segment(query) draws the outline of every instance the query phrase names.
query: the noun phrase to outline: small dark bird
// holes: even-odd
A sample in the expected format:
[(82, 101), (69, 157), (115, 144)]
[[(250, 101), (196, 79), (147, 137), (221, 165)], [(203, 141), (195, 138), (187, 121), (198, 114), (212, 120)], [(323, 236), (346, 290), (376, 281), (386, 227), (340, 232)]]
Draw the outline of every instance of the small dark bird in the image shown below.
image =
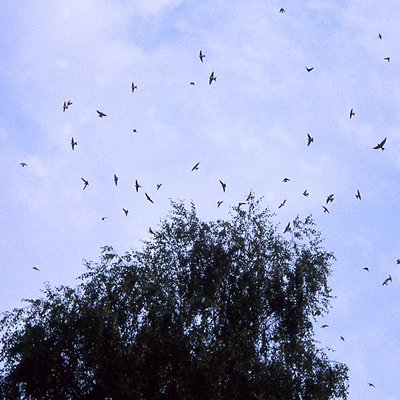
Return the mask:
[(27, 165), (27, 163), (23, 162), (21, 162), (20, 165), (22, 167), (26, 167)]
[(69, 106), (73, 104), (70, 100), (67, 102), (64, 101), (63, 106), (63, 112), (65, 112), (69, 107)]
[(290, 179), (286, 177), (281, 181), (286, 183), (290, 181)]
[(326, 203), (327, 205), (329, 202), (333, 202), (334, 198), (334, 194), (331, 194), (327, 196)]
[(396, 262), (396, 264), (400, 264), (400, 259), (397, 259)]
[(307, 72), (311, 72), (314, 68), (315, 67), (309, 67), (311, 68), (305, 67), (307, 71)]
[(117, 174), (114, 174), (114, 178), (113, 179), (116, 186), (117, 186), (118, 182), (118, 178), (119, 179), (116, 175)]
[(390, 275), (389, 276), (389, 277), (384, 280), (382, 284), (382, 286), (387, 285), (388, 285), (389, 282), (392, 282), (392, 279)]
[(361, 200), (361, 195), (359, 190), (357, 188), (357, 192), (355, 196), (357, 199)]
[(124, 208), (122, 208), (123, 212), (124, 212), (126, 217), (127, 217), (129, 210), (128, 210)]
[(31, 268), (34, 270), (39, 271), (41, 270), (35, 266)]
[(192, 81), (191, 80), (190, 85), (194, 85), (196, 84)]
[(330, 326), (326, 324), (322, 325), (321, 328), (324, 328), (322, 329), (327, 328)]
[(213, 71), (210, 76), (209, 79), (209, 85), (211, 85), (212, 81), (216, 81), (216, 76), (214, 75), (214, 71)]
[(88, 180), (86, 180), (83, 178), (81, 178), (84, 183), (84, 185), (83, 190), (87, 189), (86, 188), (89, 184)]
[(291, 232), (291, 230), (290, 221), (285, 228), (284, 232), (283, 233)]
[(138, 183), (137, 179), (135, 182), (135, 188), (137, 193), (139, 189), (139, 188), (143, 187)]
[(307, 189), (303, 192), (303, 196), (308, 197), (309, 195), (309, 191), (308, 193)]
[(226, 183), (225, 183), (220, 180), (219, 181), (222, 187), (224, 193), (226, 190)]
[(383, 140), (374, 147), (372, 148), (375, 149), (381, 149), (383, 151), (384, 149), (385, 151), (384, 146), (386, 142), (387, 138), (384, 138)]
[(75, 146), (77, 146), (78, 143), (75, 141), (74, 142), (74, 138), (72, 136), (71, 143), (72, 150), (74, 150)]
[(200, 61), (203, 62), (203, 61), (205, 57), (205, 56), (202, 52), (202, 50), (200, 50), (199, 55)]
[(346, 341), (345, 340), (343, 336), (340, 336), (340, 340), (342, 341)]
[(369, 268), (368, 267), (365, 267), (362, 269), (366, 271), (369, 272)]
[(148, 201), (152, 203), (154, 203), (154, 202), (146, 192), (145, 195)]
[(135, 129), (131, 130), (134, 132), (132, 133), (137, 133), (137, 130)]
[(200, 162), (196, 163), (192, 168), (191, 171), (194, 171), (199, 169), (199, 166)]
[(323, 206), (322, 207), (324, 211), (324, 213), (326, 213), (330, 214), (330, 213), (327, 207)]
[(105, 216), (100, 219), (103, 221), (108, 218)]
[(351, 119), (354, 115), (355, 117), (355, 112), (352, 107), (349, 114), (350, 118)]
[(223, 202), (224, 201), (217, 201), (217, 208), (219, 208)]
[(96, 110), (98, 114), (99, 117), (102, 118), (108, 115), (106, 115), (106, 114), (100, 111)]
[(379, 32), (378, 37), (378, 39), (382, 40), (382, 36)]
[(309, 146), (314, 140), (308, 132), (307, 135), (307, 140), (308, 138), (307, 146)]
[(384, 59), (385, 61), (390, 62), (390, 57), (385, 57)]
[(372, 383), (368, 383), (368, 386), (371, 387), (375, 388), (375, 385)]
[(284, 8), (280, 8), (279, 13), (285, 13), (285, 9)]
[(286, 203), (286, 199), (279, 205), (278, 209), (282, 208)]
[(159, 190), (161, 188), (162, 184), (161, 183), (156, 185), (156, 190)]
[(137, 87), (134, 83), (133, 81), (131, 84), (131, 90), (133, 94), (134, 92), (137, 88)]

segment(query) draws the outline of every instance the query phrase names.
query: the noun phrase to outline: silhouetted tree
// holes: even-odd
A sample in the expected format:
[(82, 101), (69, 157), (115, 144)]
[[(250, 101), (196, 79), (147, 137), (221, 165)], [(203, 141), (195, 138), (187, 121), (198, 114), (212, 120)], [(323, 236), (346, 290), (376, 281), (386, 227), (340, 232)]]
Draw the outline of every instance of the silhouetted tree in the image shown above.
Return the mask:
[(46, 286), (41, 299), (29, 300), (27, 306), (4, 314), (0, 327), (2, 333), (0, 349), (0, 397), (6, 399), (208, 399), (322, 400), (347, 397), (347, 366), (329, 360), (326, 354), (317, 347), (313, 335), (313, 324), (317, 317), (328, 312), (331, 293), (327, 280), (333, 255), (321, 248), (321, 236), (315, 229), (311, 218), (293, 220), (291, 236), (280, 234), (268, 210), (261, 209), (259, 202), (250, 195), (245, 207), (234, 207), (229, 219), (206, 223), (200, 220), (193, 205), (188, 209), (180, 202), (173, 202), (171, 213), (144, 243), (143, 250), (129, 252), (119, 257), (112, 247), (103, 247), (99, 263), (86, 262), (87, 271), (76, 288)]

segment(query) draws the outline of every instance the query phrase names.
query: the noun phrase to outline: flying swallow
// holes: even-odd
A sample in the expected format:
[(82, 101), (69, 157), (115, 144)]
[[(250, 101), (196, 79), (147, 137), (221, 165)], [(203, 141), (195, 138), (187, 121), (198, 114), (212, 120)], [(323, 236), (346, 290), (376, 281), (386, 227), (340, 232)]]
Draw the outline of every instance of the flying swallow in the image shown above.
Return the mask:
[(27, 163), (23, 162), (21, 162), (20, 165), (22, 167), (26, 167), (27, 165)]
[(374, 147), (372, 148), (375, 149), (381, 149), (382, 151), (385, 150), (383, 146), (385, 145), (387, 138), (384, 138), (383, 140)]
[(217, 201), (217, 208), (219, 208), (223, 202), (224, 201)]
[(282, 208), (286, 203), (286, 199), (279, 205), (278, 209)]
[(325, 324), (321, 326), (322, 329), (327, 328), (330, 326), (326, 324)]
[(290, 179), (286, 177), (281, 181), (286, 183), (290, 181)]
[(280, 8), (279, 13), (285, 13), (285, 9), (284, 8)]
[(88, 185), (89, 185), (89, 181), (84, 179), (85, 178), (81, 178), (84, 183), (83, 191), (84, 190), (85, 190)]
[(116, 186), (117, 186), (118, 182), (118, 178), (119, 179), (115, 173), (113, 179)]
[(322, 207), (324, 211), (324, 213), (326, 213), (330, 214), (330, 213), (327, 207), (323, 206)]
[(75, 141), (74, 142), (74, 138), (72, 136), (71, 143), (72, 150), (74, 150), (75, 146), (77, 146), (78, 143)]
[(375, 385), (372, 383), (368, 383), (368, 386), (371, 387), (375, 388)]
[(378, 39), (382, 40), (382, 36), (379, 32), (378, 37)]
[(31, 268), (34, 270), (39, 271), (41, 270), (35, 266)]
[(194, 171), (199, 169), (199, 166), (200, 162), (196, 163), (192, 168), (191, 171)]
[(308, 197), (309, 195), (309, 191), (308, 193), (307, 189), (303, 192), (303, 196)]
[(102, 118), (108, 115), (106, 115), (106, 114), (100, 111), (96, 110), (98, 114), (99, 117)]
[(100, 219), (103, 221), (108, 218), (105, 216), (104, 216)]
[(191, 80), (190, 85), (194, 86), (196, 84), (192, 81)]
[(124, 208), (122, 208), (123, 212), (124, 212), (126, 217), (127, 217), (129, 210)]
[(139, 188), (143, 187), (138, 183), (137, 179), (135, 182), (135, 188), (137, 193), (139, 189)]
[(388, 285), (389, 282), (392, 282), (392, 279), (390, 275), (389, 276), (389, 277), (384, 280), (382, 284), (382, 286), (387, 285)]
[(385, 57), (384, 59), (385, 61), (390, 62), (390, 57)]
[(134, 83), (133, 81), (131, 84), (131, 90), (133, 94), (134, 92), (137, 88), (137, 87)]
[(361, 195), (359, 190), (357, 188), (357, 192), (355, 196), (357, 199), (361, 200)]
[(161, 188), (162, 184), (161, 183), (156, 185), (156, 190), (159, 190)]
[(369, 268), (367, 267), (363, 267), (363, 270), (367, 271), (368, 272), (369, 272)]
[(340, 340), (342, 341), (346, 341), (345, 340), (343, 336), (340, 336)]
[(137, 133), (137, 130), (135, 129), (131, 130), (134, 132), (132, 133)]
[(285, 228), (284, 232), (283, 233), (291, 232), (291, 230), (290, 221)]
[(400, 259), (397, 259), (396, 262), (396, 264), (400, 264)]
[(326, 200), (326, 204), (329, 204), (329, 202), (333, 202), (334, 198), (334, 194), (329, 194), (331, 195), (328, 195)]
[(314, 140), (312, 136), (308, 133), (307, 134), (307, 140), (308, 138), (307, 146), (309, 146)]
[(315, 67), (309, 67), (311, 68), (305, 67), (307, 71), (307, 72), (311, 72), (314, 68)]
[(154, 203), (154, 202), (146, 192), (145, 195), (148, 201), (152, 203)]
[(226, 183), (225, 183), (220, 180), (219, 181), (222, 187), (224, 193), (226, 190)]
[(70, 105), (74, 104), (69, 100), (68, 102), (64, 101), (63, 106), (63, 112), (64, 112), (68, 109)]
[(355, 117), (355, 112), (352, 107), (349, 114), (350, 118), (351, 119), (354, 115)]
[(199, 55), (200, 61), (203, 62), (203, 60), (205, 57), (205, 56), (202, 52), (202, 50), (200, 50)]
[(209, 79), (209, 85), (211, 85), (212, 81), (216, 81), (216, 76), (214, 75), (214, 71), (213, 71), (210, 76)]

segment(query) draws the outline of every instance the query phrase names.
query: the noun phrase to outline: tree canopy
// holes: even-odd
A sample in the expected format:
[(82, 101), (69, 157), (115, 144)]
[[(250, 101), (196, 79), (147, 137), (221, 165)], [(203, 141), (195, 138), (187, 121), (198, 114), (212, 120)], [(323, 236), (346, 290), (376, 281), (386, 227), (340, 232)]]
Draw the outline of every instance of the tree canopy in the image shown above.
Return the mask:
[(313, 324), (318, 317), (328, 313), (332, 296), (328, 281), (334, 256), (322, 248), (322, 239), (311, 217), (291, 221), (291, 232), (283, 234), (269, 210), (261, 207), (260, 201), (250, 195), (245, 205), (233, 207), (228, 220), (205, 222), (198, 217), (194, 205), (188, 208), (181, 202), (172, 202), (172, 211), (149, 236), (141, 250), (131, 250), (120, 257), (111, 246), (103, 247), (99, 262), (85, 262), (87, 269), (76, 288), (44, 286), (42, 298), (27, 301), (27, 306), (3, 314), (0, 324), (0, 397), (6, 399), (254, 399), (276, 400), (348, 398), (348, 370), (345, 365), (330, 360), (314, 339)]

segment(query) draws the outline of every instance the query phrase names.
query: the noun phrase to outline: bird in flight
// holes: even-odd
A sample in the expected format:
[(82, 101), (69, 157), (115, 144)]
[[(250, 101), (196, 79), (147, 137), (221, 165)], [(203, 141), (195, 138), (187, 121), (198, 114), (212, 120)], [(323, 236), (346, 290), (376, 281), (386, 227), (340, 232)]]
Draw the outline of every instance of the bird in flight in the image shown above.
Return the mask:
[(279, 13), (285, 13), (285, 9), (284, 8), (280, 8)]
[(281, 181), (286, 183), (290, 181), (290, 179), (286, 177)]
[(145, 195), (148, 201), (152, 203), (154, 203), (154, 202), (146, 192)]
[(135, 188), (137, 193), (139, 189), (139, 188), (143, 187), (138, 183), (137, 179), (135, 182)]
[(384, 149), (385, 151), (384, 146), (386, 142), (387, 138), (384, 138), (383, 140), (374, 147), (372, 148), (375, 149), (381, 149), (383, 151)]
[(41, 270), (35, 266), (31, 268), (34, 270), (39, 271)]
[(104, 216), (100, 219), (103, 221), (108, 218), (105, 216)]
[(307, 146), (309, 146), (314, 140), (312, 136), (308, 133), (307, 134), (307, 140), (308, 138)]
[(118, 182), (118, 178), (119, 179), (116, 174), (114, 174), (114, 178), (113, 179), (116, 186), (117, 186)]
[(89, 181), (83, 178), (81, 178), (84, 183), (83, 191), (84, 190), (85, 190), (88, 185), (89, 185)]
[(137, 87), (134, 83), (133, 81), (131, 84), (131, 90), (133, 94), (134, 92), (137, 88)]
[(27, 163), (23, 162), (21, 162), (20, 165), (22, 167), (26, 167), (27, 165)]
[(382, 40), (382, 36), (379, 32), (378, 37), (378, 39)]
[(349, 114), (350, 116), (350, 120), (354, 115), (355, 117), (355, 112), (352, 107)]
[(362, 269), (366, 271), (369, 272), (369, 268), (368, 267), (365, 267)]
[(214, 75), (214, 71), (213, 71), (210, 76), (209, 79), (209, 85), (211, 85), (212, 81), (216, 81), (216, 76)]
[(291, 230), (290, 221), (286, 226), (284, 232), (283, 233), (291, 232)]
[(315, 67), (305, 67), (307, 71), (307, 72), (311, 72), (314, 68)]
[(397, 259), (396, 262), (396, 264), (400, 264), (400, 259)]
[(156, 190), (159, 190), (161, 188), (162, 184), (161, 183), (156, 185)]
[(345, 340), (343, 336), (340, 336), (340, 340), (342, 341), (346, 341)]
[(326, 213), (330, 214), (330, 213), (327, 207), (323, 206), (322, 207), (324, 211), (324, 213)]
[(217, 208), (219, 208), (223, 202), (224, 201), (217, 201)]
[(278, 209), (282, 208), (286, 203), (286, 199), (279, 205)]
[(194, 85), (193, 86), (196, 84), (192, 81), (191, 80), (190, 85)]
[(205, 56), (202, 52), (202, 50), (200, 50), (199, 55), (200, 61), (203, 62), (203, 61), (205, 57)]
[(309, 191), (308, 193), (307, 189), (303, 192), (303, 196), (308, 197), (309, 195)]
[(226, 183), (225, 183), (220, 180), (219, 181), (222, 187), (224, 193), (226, 190)]
[(108, 115), (106, 115), (106, 114), (100, 111), (96, 110), (98, 114), (99, 117), (102, 118)]
[(72, 150), (74, 150), (75, 146), (77, 146), (78, 143), (75, 141), (74, 142), (74, 138), (72, 136), (71, 143)]
[(124, 208), (122, 208), (123, 212), (124, 212), (126, 217), (127, 217), (129, 210)]
[(200, 162), (196, 163), (192, 168), (191, 171), (194, 171), (199, 169), (199, 166)]
[(382, 284), (382, 286), (387, 285), (388, 285), (389, 282), (392, 282), (392, 279), (390, 275), (389, 276), (389, 277), (384, 280)]
[(322, 329), (327, 328), (330, 326), (326, 324), (322, 325), (321, 328), (324, 328)]
[(375, 388), (375, 385), (372, 383), (368, 383), (368, 386), (371, 387)]
[(385, 61), (390, 62), (390, 57), (385, 57), (384, 59)]
[(64, 101), (63, 106), (63, 112), (64, 112), (68, 109), (70, 105), (74, 104), (69, 100), (68, 102)]
[(361, 195), (359, 190), (357, 188), (357, 192), (355, 196), (357, 199), (361, 200)]
[(333, 202), (334, 198), (334, 194), (331, 194), (327, 196), (326, 203), (327, 205), (329, 202)]

